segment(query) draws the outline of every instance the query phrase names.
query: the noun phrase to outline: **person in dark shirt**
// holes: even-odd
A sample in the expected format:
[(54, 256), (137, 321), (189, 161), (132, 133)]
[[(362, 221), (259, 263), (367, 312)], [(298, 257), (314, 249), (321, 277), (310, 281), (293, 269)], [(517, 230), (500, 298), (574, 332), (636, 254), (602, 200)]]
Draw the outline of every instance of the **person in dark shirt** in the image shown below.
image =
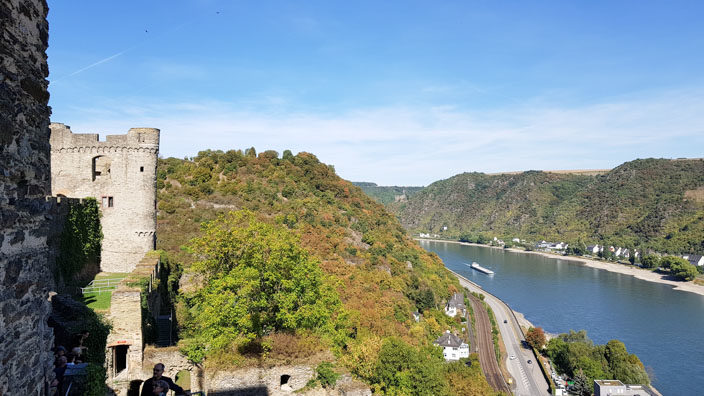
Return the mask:
[(146, 380), (143, 384), (142, 390), (139, 396), (152, 396), (154, 387), (160, 380), (164, 381), (168, 384), (168, 388), (174, 391), (176, 395), (186, 395), (190, 396), (190, 392), (186, 392), (179, 386), (174, 383), (171, 378), (162, 375), (165, 367), (162, 363), (159, 363), (154, 366), (153, 373), (153, 377)]
[(57, 360), (57, 365), (53, 370), (55, 374), (55, 378), (51, 384), (51, 386), (57, 388), (57, 392), (61, 393), (63, 389), (64, 374), (66, 370), (67, 366), (67, 360), (66, 356), (60, 356)]

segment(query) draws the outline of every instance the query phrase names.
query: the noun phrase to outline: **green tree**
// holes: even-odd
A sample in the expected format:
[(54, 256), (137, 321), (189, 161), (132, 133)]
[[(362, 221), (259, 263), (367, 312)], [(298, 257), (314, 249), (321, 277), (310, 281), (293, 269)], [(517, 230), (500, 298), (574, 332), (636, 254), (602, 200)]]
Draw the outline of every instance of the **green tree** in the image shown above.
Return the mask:
[(318, 261), (299, 246), (298, 238), (282, 225), (275, 226), (258, 221), (251, 211), (239, 211), (220, 216), (217, 220), (203, 224), (201, 236), (192, 240), (187, 248), (200, 259), (191, 266), (193, 270), (205, 277), (205, 286), (187, 296), (190, 317), (186, 326), (193, 340), (185, 350), (196, 362), (213, 350), (221, 350), (235, 343), (240, 344), (249, 342), (269, 331), (291, 331), (299, 328), (314, 329), (324, 332), (332, 330), (332, 319), (340, 309), (341, 303), (333, 287), (325, 282)]
[(441, 349), (432, 347), (420, 351), (397, 338), (393, 337), (384, 340), (380, 351), (373, 381), (384, 392), (388, 394), (431, 395), (441, 395), (446, 393), (446, 385), (442, 377), (443, 361)]
[(593, 387), (592, 387), (588, 377), (584, 374), (582, 370), (580, 370), (575, 374), (574, 378), (573, 393), (582, 396), (590, 396), (592, 393)]
[(611, 340), (605, 345), (604, 354), (612, 377), (625, 383), (640, 384), (649, 384), (649, 379), (642, 364), (636, 355), (628, 354), (625, 345), (621, 342), (617, 340)]
[(660, 257), (656, 255), (644, 255), (641, 259), (641, 264), (643, 268), (649, 268), (651, 269), (656, 268), (660, 266)]
[(696, 266), (692, 265), (688, 261), (684, 259), (680, 259), (670, 265), (670, 269), (675, 278), (679, 280), (688, 281), (694, 280), (699, 273)]

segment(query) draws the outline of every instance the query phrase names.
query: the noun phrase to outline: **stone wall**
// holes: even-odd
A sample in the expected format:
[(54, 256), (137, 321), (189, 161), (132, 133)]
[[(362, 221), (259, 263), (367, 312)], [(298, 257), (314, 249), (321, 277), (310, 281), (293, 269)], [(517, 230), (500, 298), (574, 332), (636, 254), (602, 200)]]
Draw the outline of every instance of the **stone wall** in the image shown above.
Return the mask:
[[(326, 390), (319, 387), (303, 392), (301, 390), (315, 374), (315, 364), (298, 364), (221, 370), (217, 369), (205, 369), (188, 361), (186, 357), (180, 353), (177, 347), (161, 348), (147, 347), (144, 352), (144, 371), (141, 379), (149, 378), (152, 374), (151, 369), (156, 363), (163, 363), (165, 367), (164, 375), (175, 379), (178, 372), (189, 371), (191, 380), (189, 389), (193, 392), (207, 390), (207, 394), (218, 396), (232, 395), (241, 396), (263, 396), (292, 395), (296, 394), (311, 396), (371, 396), (371, 391), (368, 385), (354, 378), (349, 374), (343, 374), (338, 380), (335, 388)], [(287, 376), (285, 385), (281, 383), (283, 376)], [(325, 360), (332, 358), (326, 355)]]
[(48, 142), (50, 110), (48, 106), (46, 50), (48, 43), (47, 3), (40, 0), (0, 0), (0, 346), (0, 394), (15, 394), (32, 395), (44, 393), (47, 376), (51, 376), (53, 335), (46, 322), (50, 311), (48, 292), (53, 285), (48, 256), (46, 219), (47, 207), (45, 196), (50, 194), (49, 146)]
[(154, 249), (156, 237), (156, 171), (160, 130), (151, 128), (131, 128), (126, 135), (108, 135), (105, 141), (100, 141), (98, 134), (74, 134), (66, 124), (51, 123), (51, 172), (52, 194), (78, 198), (95, 197), (99, 203), (102, 215), (101, 222), (104, 236), (101, 255), (101, 271), (130, 273), (146, 253)]
[[(160, 270), (160, 263), (158, 255), (147, 254), (140, 262), (128, 277), (123, 280), (112, 294), (110, 310), (108, 318), (113, 326), (107, 340), (106, 363), (108, 385), (116, 391), (126, 391), (130, 382), (143, 378), (143, 353), (145, 344), (144, 329), (145, 320), (144, 315), (151, 312), (157, 315), (159, 311), (159, 298), (154, 298), (157, 290), (153, 286)], [(118, 370), (116, 356), (121, 349), (126, 352), (126, 366), (124, 370)], [(142, 301), (151, 303), (148, 309), (142, 309)]]

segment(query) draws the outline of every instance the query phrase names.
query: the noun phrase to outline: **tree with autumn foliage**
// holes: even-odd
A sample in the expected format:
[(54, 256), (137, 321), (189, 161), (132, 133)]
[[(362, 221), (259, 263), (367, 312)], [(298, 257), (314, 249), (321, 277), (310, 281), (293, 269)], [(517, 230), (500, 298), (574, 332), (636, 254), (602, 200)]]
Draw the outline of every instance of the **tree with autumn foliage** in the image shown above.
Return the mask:
[(526, 340), (530, 345), (538, 350), (542, 350), (547, 342), (546, 337), (542, 328), (540, 327), (534, 328), (536, 327), (530, 327), (527, 332), (525, 336)]
[(192, 360), (199, 361), (213, 352), (250, 342), (266, 333), (302, 329), (315, 329), (325, 334), (334, 328), (333, 319), (341, 311), (341, 302), (334, 288), (326, 282), (317, 260), (300, 247), (297, 237), (284, 226), (269, 225), (258, 220), (253, 212), (244, 210), (220, 216), (217, 220), (203, 224), (201, 236), (193, 239), (188, 246), (189, 250), (200, 259), (192, 265), (192, 270), (206, 279), (205, 286), (186, 296), (190, 314), (186, 325), (187, 333), (191, 338), (185, 351)]

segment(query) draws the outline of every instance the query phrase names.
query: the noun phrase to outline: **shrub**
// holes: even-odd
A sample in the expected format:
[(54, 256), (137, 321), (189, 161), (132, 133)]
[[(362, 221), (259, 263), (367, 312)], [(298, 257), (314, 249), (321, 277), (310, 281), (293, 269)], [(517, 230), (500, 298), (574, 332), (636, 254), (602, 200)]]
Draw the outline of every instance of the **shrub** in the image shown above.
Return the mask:
[(334, 387), (340, 375), (333, 370), (333, 364), (329, 362), (322, 362), (316, 367), (317, 380), (321, 385), (324, 388)]

